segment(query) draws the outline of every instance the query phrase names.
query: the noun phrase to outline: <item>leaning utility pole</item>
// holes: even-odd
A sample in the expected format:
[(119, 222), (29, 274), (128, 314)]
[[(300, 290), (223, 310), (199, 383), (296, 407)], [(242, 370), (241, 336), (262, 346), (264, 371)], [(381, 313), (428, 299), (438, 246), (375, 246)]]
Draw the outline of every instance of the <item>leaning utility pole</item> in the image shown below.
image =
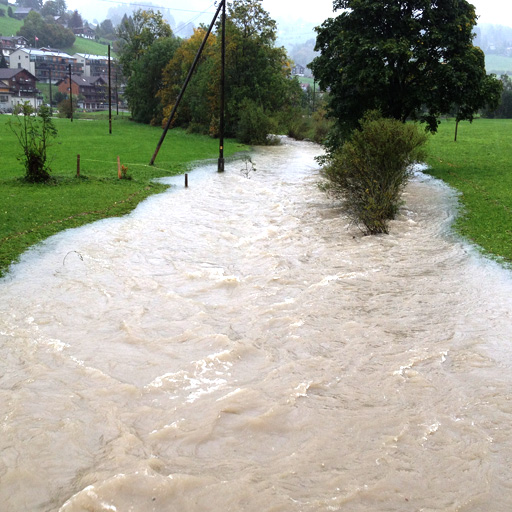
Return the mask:
[(226, 40), (225, 34), (226, 22), (226, 0), (222, 0), (222, 24), (221, 59), (221, 76), (220, 85), (221, 89), (220, 94), (220, 116), (219, 139), (219, 149), (218, 172), (224, 172), (224, 141), (225, 115), (225, 58), (226, 54), (225, 50)]
[[(176, 112), (185, 92), (196, 67), (206, 44), (208, 38), (211, 33), (218, 16), (222, 9), (224, 9), (223, 13), (225, 13), (225, 8), (226, 0), (221, 0), (218, 8), (214, 16), (195, 58), (189, 71), (183, 86), (177, 98), (174, 106), (167, 122), (162, 135), (158, 143), (149, 165), (153, 165), (164, 140), (175, 116)], [(221, 164), (221, 158), (219, 158), (219, 167)], [(223, 151), (223, 147), (221, 145), (221, 151)], [(222, 163), (223, 161), (223, 152), (222, 154)]]

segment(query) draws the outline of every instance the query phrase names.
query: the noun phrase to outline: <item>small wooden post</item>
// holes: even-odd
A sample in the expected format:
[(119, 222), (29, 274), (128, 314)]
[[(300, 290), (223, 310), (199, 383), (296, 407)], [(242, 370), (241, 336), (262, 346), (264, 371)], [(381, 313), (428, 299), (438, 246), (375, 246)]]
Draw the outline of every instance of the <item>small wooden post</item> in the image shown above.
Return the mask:
[(80, 176), (80, 154), (77, 154), (77, 178), (81, 177)]
[(188, 188), (188, 175), (189, 174), (185, 173), (185, 188)]
[(118, 154), (117, 158), (118, 170), (118, 178), (120, 179), (122, 178), (121, 167), (120, 158)]

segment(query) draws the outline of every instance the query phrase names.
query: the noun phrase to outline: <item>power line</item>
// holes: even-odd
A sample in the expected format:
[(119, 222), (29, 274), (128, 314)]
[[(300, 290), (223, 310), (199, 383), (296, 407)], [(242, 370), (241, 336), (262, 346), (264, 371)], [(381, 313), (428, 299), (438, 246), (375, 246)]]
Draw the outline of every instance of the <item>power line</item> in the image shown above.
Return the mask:
[[(190, 25), (191, 25), (204, 14), (206, 14), (210, 11), (207, 10), (214, 6), (214, 4), (212, 4), (204, 11), (202, 11), (190, 20), (183, 25), (183, 26), (178, 29), (178, 27), (174, 32), (175, 34), (180, 32)], [(199, 12), (197, 11), (191, 11), (194, 12)]]
[[(105, 3), (110, 3), (118, 5), (120, 4), (129, 6), (147, 8), (163, 9), (173, 11), (187, 12), (191, 13), (208, 14), (212, 13), (212, 11), (201, 11), (185, 9), (174, 8), (158, 5), (153, 5), (145, 3), (137, 3), (124, 1), (112, 0), (98, 0)], [(207, 8), (210, 9), (211, 5)]]

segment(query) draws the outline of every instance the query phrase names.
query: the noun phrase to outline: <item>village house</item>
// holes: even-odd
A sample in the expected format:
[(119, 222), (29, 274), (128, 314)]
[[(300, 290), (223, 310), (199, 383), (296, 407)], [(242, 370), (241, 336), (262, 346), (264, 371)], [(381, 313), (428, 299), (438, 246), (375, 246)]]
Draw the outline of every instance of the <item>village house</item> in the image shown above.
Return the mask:
[[(105, 105), (108, 101), (108, 93), (107, 80), (101, 76), (97, 77), (90, 77), (79, 75), (71, 75), (71, 91), (73, 95), (77, 100), (79, 108), (91, 111), (101, 110), (105, 108)], [(57, 83), (59, 92), (66, 95), (70, 94), (70, 83), (69, 76)]]
[(51, 74), (52, 83), (62, 80), (69, 72), (69, 67), (71, 64), (71, 74), (83, 74), (83, 66), (76, 59), (65, 53), (46, 48), (39, 49), (19, 48), (11, 54), (9, 65), (10, 69), (26, 69), (31, 73), (40, 81), (44, 83), (49, 83)]
[(17, 7), (13, 17), (19, 20), (23, 20), (27, 17), (30, 12), (34, 10), (35, 9), (31, 8)]
[(27, 101), (36, 109), (42, 104), (42, 97), (36, 85), (37, 79), (32, 73), (24, 69), (18, 69), (0, 68), (0, 110), (11, 111), (16, 105), (21, 104)]
[(8, 65), (10, 60), (10, 55), (19, 48), (23, 48), (28, 46), (28, 41), (22, 36), (0, 36), (0, 55), (3, 55), (5, 58)]
[[(103, 76), (108, 75), (108, 56), (103, 56), (80, 53), (77, 53), (72, 56), (78, 63), (82, 65), (83, 71), (84, 76), (90, 77), (99, 76)], [(111, 65), (113, 65), (113, 61), (111, 58)]]
[(299, 64), (296, 64), (292, 67), (291, 72), (292, 76), (298, 76), (302, 77), (305, 75), (306, 69), (305, 67)]
[(72, 30), (75, 36), (93, 40), (95, 39), (96, 35), (95, 31), (88, 26), (87, 25), (82, 27), (77, 28), (73, 28)]

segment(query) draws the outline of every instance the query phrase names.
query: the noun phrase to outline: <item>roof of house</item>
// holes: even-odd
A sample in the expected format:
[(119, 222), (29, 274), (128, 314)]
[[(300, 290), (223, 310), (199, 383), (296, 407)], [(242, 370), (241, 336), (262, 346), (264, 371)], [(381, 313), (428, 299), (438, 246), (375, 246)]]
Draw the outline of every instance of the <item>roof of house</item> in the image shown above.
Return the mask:
[[(90, 54), (80, 53), (76, 53), (75, 55), (79, 56), (79, 57), (91, 60), (104, 60), (108, 61), (108, 56), (103, 56)], [(113, 60), (112, 57), (111, 60)]]
[(27, 73), (37, 80), (37, 78), (31, 73), (29, 71), (22, 68), (16, 69), (4, 68), (0, 68), (0, 80), (6, 79), (10, 79), (18, 74), (23, 72)]
[(68, 59), (73, 59), (73, 57), (66, 53), (55, 50), (44, 48), (39, 49), (21, 48), (18, 50), (30, 54), (28, 55), (42, 56), (46, 56), (46, 55)]
[(4, 36), (0, 35), (0, 40), (13, 41), (17, 41), (22, 39), (26, 41), (28, 40), (25, 37), (21, 36)]
[[(84, 76), (80, 75), (72, 74), (71, 78), (74, 83), (80, 86), (92, 86), (96, 85), (100, 81), (106, 83), (104, 78), (99, 76), (93, 77)], [(68, 77), (59, 81), (58, 84), (68, 81)]]

